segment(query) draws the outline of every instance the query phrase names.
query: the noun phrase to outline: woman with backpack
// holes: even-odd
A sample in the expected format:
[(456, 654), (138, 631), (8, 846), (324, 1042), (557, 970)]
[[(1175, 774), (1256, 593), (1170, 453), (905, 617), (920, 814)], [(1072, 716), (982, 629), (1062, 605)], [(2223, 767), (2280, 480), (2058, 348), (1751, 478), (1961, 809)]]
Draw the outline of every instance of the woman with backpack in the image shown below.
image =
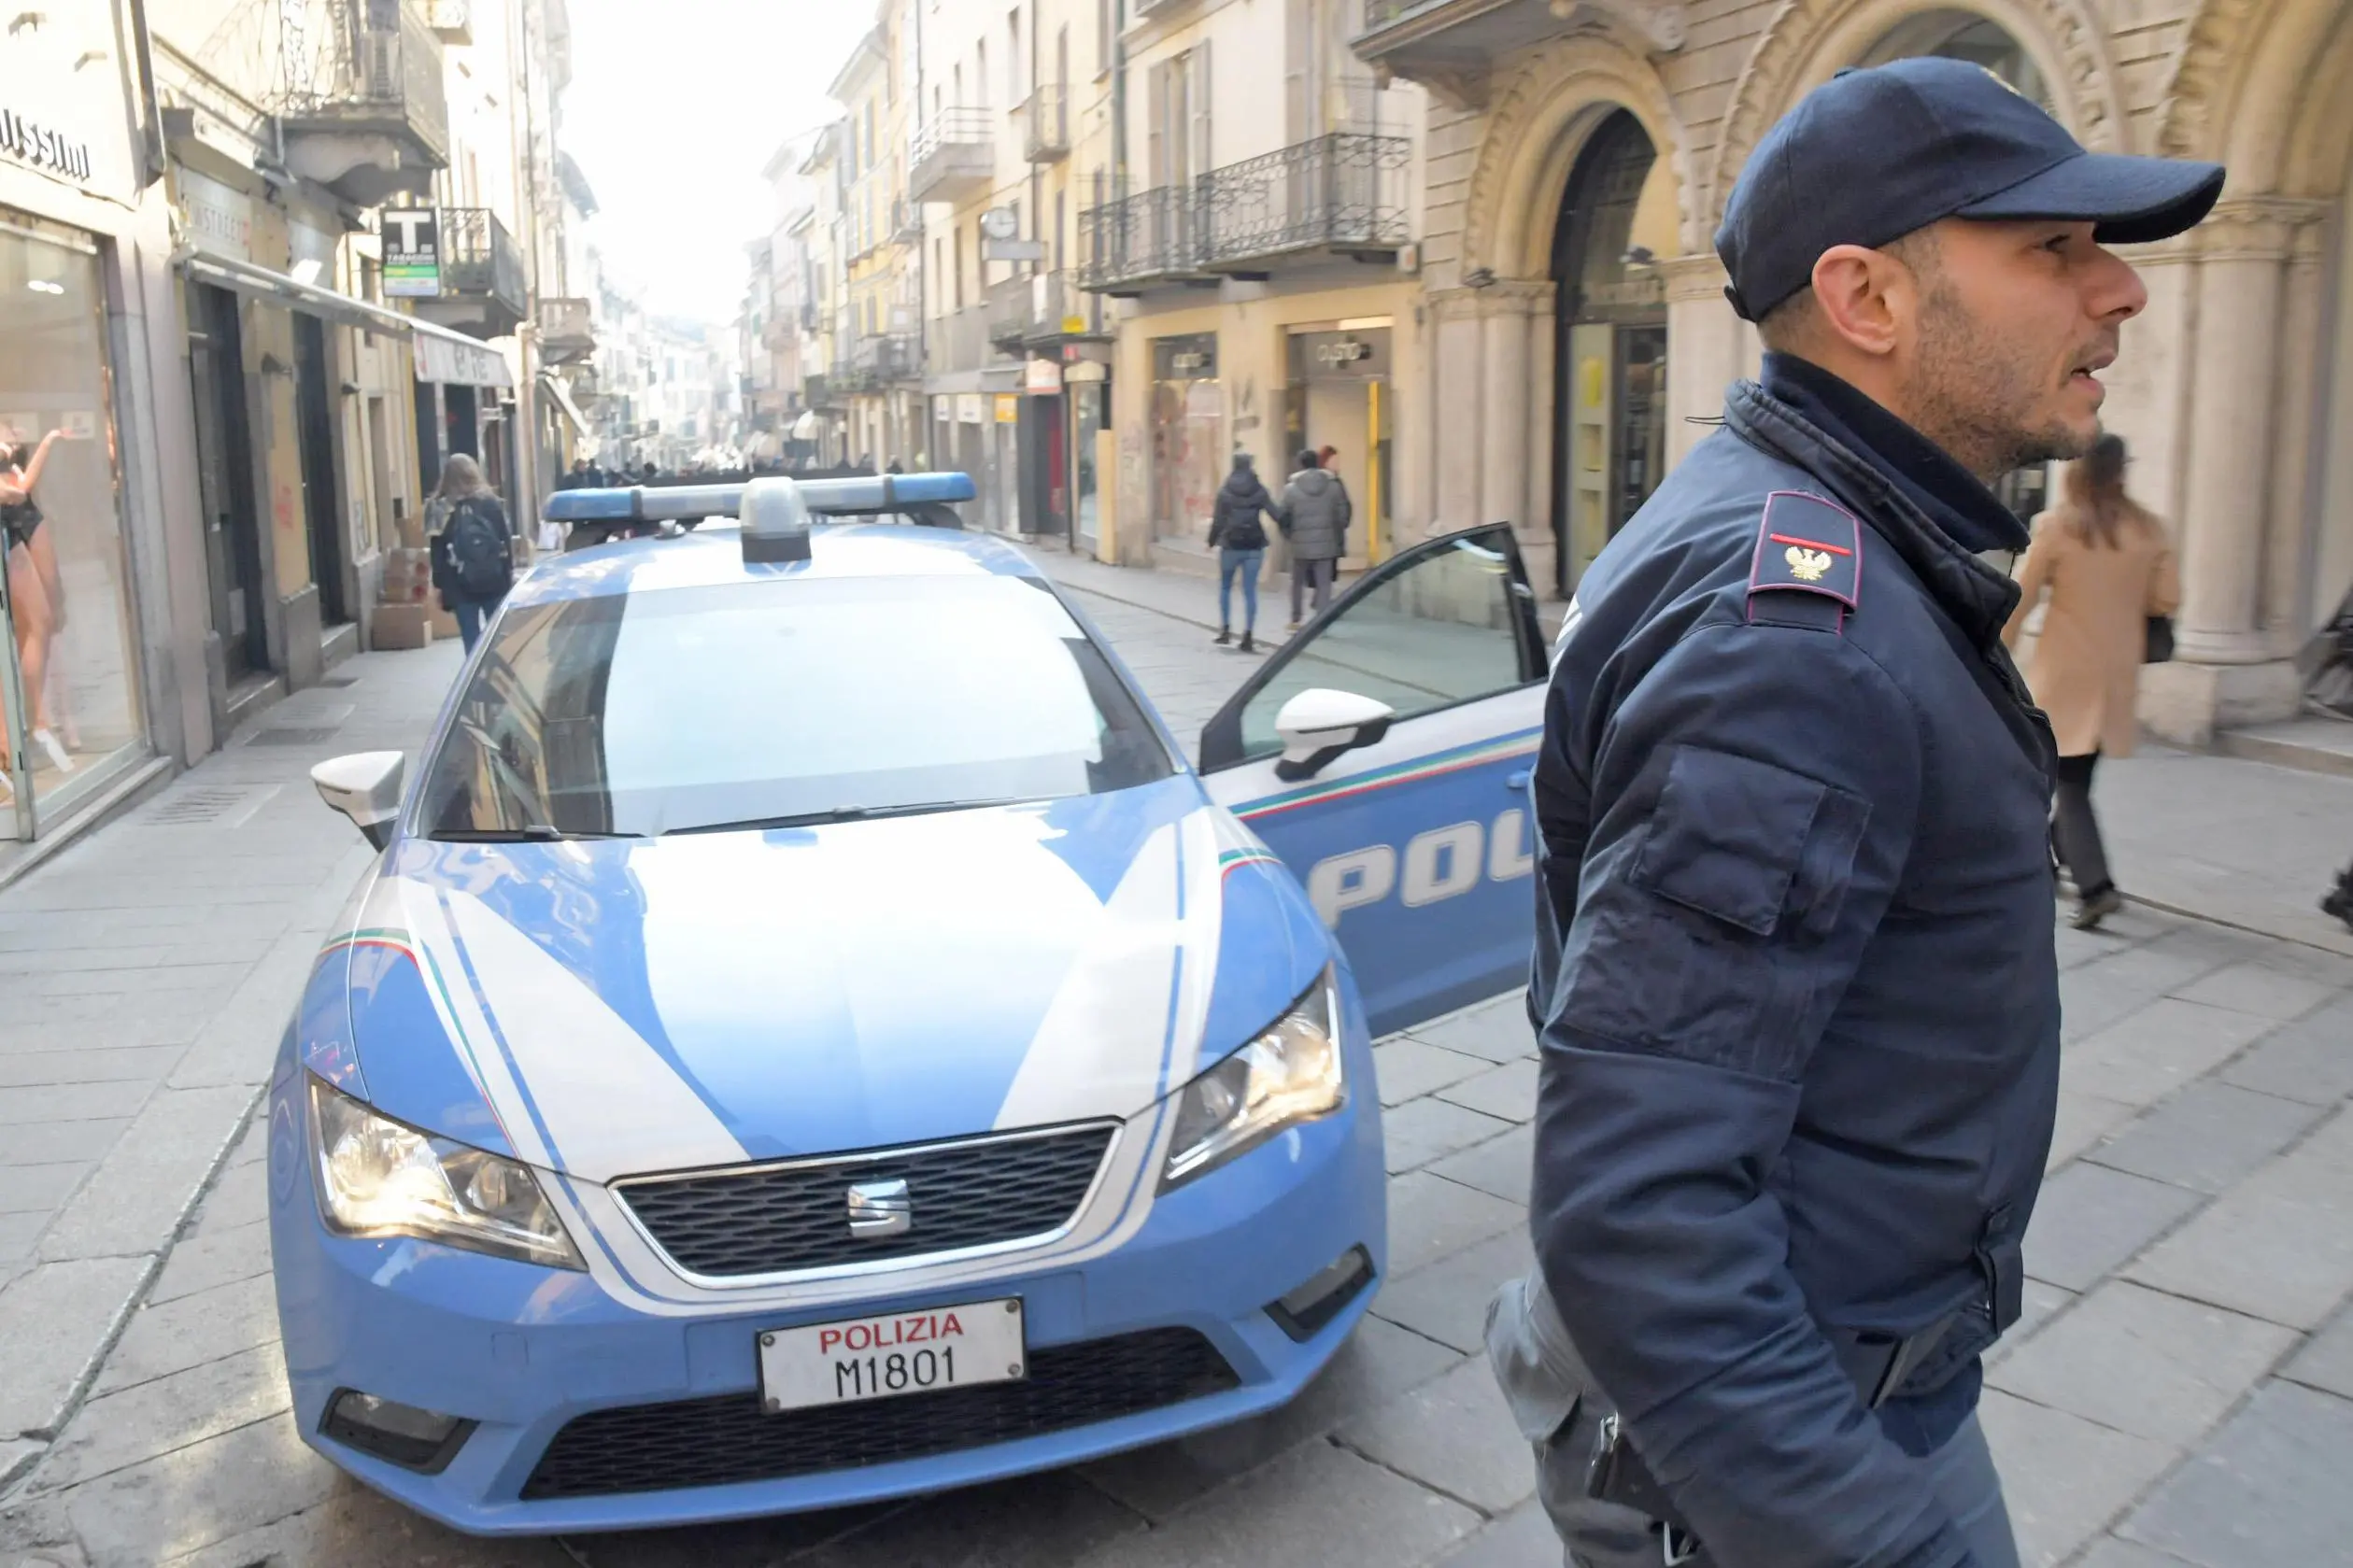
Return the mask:
[(456, 618), (464, 649), (473, 651), (487, 620), (511, 586), (514, 576), (515, 544), (513, 528), (497, 495), (489, 487), (475, 459), (457, 453), (447, 459), (434, 500), (446, 508), (446, 521), (430, 542), (432, 577), (443, 604)]

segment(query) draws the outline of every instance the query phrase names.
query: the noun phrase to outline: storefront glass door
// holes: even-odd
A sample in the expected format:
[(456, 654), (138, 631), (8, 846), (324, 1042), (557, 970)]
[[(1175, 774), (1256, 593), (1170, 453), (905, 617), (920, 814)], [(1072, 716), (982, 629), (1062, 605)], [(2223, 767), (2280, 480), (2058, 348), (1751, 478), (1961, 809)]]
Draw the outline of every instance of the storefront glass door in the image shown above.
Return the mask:
[(0, 521), (5, 523), (6, 670), (0, 671), (7, 761), (0, 831), (29, 838), (145, 751), (135, 633), (128, 594), (104, 302), (96, 245), (81, 234), (0, 208)]

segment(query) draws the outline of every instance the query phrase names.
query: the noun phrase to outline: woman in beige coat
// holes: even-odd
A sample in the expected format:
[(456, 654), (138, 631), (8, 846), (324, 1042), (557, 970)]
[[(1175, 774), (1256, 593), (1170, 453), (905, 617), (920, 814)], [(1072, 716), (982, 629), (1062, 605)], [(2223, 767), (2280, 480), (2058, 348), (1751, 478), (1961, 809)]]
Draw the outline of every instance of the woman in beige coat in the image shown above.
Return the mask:
[(2137, 676), (2145, 656), (2147, 616), (2172, 614), (2179, 600), (2176, 558), (2162, 523), (2129, 498), (2124, 490), (2125, 444), (2114, 435), (2102, 435), (2086, 457), (2066, 469), (2061, 505), (2038, 516), (2018, 575), (2022, 597), (2004, 633), (2014, 646), (2033, 608), (2048, 593), (2048, 607), (2024, 672), (2032, 691), (2052, 723), (2060, 758), (2054, 828), (2057, 849), (2077, 887), (2077, 927), (2089, 930), (2120, 906), (2091, 802), (2091, 776), (2098, 758), (2131, 755), (2136, 736)]

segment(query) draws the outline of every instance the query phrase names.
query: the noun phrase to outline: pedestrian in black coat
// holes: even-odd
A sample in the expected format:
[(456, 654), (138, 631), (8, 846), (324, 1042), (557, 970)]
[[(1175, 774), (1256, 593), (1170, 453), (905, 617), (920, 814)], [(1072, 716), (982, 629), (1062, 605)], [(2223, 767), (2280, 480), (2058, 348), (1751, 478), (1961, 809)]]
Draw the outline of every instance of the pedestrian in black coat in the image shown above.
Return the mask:
[(1220, 629), (1214, 641), (1219, 646), (1231, 643), (1231, 592), (1238, 575), (1242, 583), (1246, 619), (1239, 651), (1256, 653), (1254, 639), (1258, 579), (1269, 540), (1260, 516), (1276, 515), (1276, 504), (1254, 470), (1254, 459), (1249, 453), (1236, 453), (1229, 476), (1216, 496), (1208, 543), (1219, 551)]

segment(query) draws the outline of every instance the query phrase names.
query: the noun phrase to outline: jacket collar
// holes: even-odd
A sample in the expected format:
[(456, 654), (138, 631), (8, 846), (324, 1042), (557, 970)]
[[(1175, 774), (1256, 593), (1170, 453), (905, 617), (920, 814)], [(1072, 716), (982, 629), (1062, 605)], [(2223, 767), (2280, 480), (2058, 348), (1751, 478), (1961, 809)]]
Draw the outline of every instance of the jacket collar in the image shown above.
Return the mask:
[[(2018, 586), (1955, 541), (1894, 479), (1878, 455), (1854, 449), (1765, 386), (1744, 379), (1727, 393), (1725, 422), (1733, 433), (1751, 445), (1807, 471), (1886, 540), (1947, 610), (1980, 644), (1999, 634), (2020, 597)], [(1984, 487), (1968, 478), (1980, 493)]]

